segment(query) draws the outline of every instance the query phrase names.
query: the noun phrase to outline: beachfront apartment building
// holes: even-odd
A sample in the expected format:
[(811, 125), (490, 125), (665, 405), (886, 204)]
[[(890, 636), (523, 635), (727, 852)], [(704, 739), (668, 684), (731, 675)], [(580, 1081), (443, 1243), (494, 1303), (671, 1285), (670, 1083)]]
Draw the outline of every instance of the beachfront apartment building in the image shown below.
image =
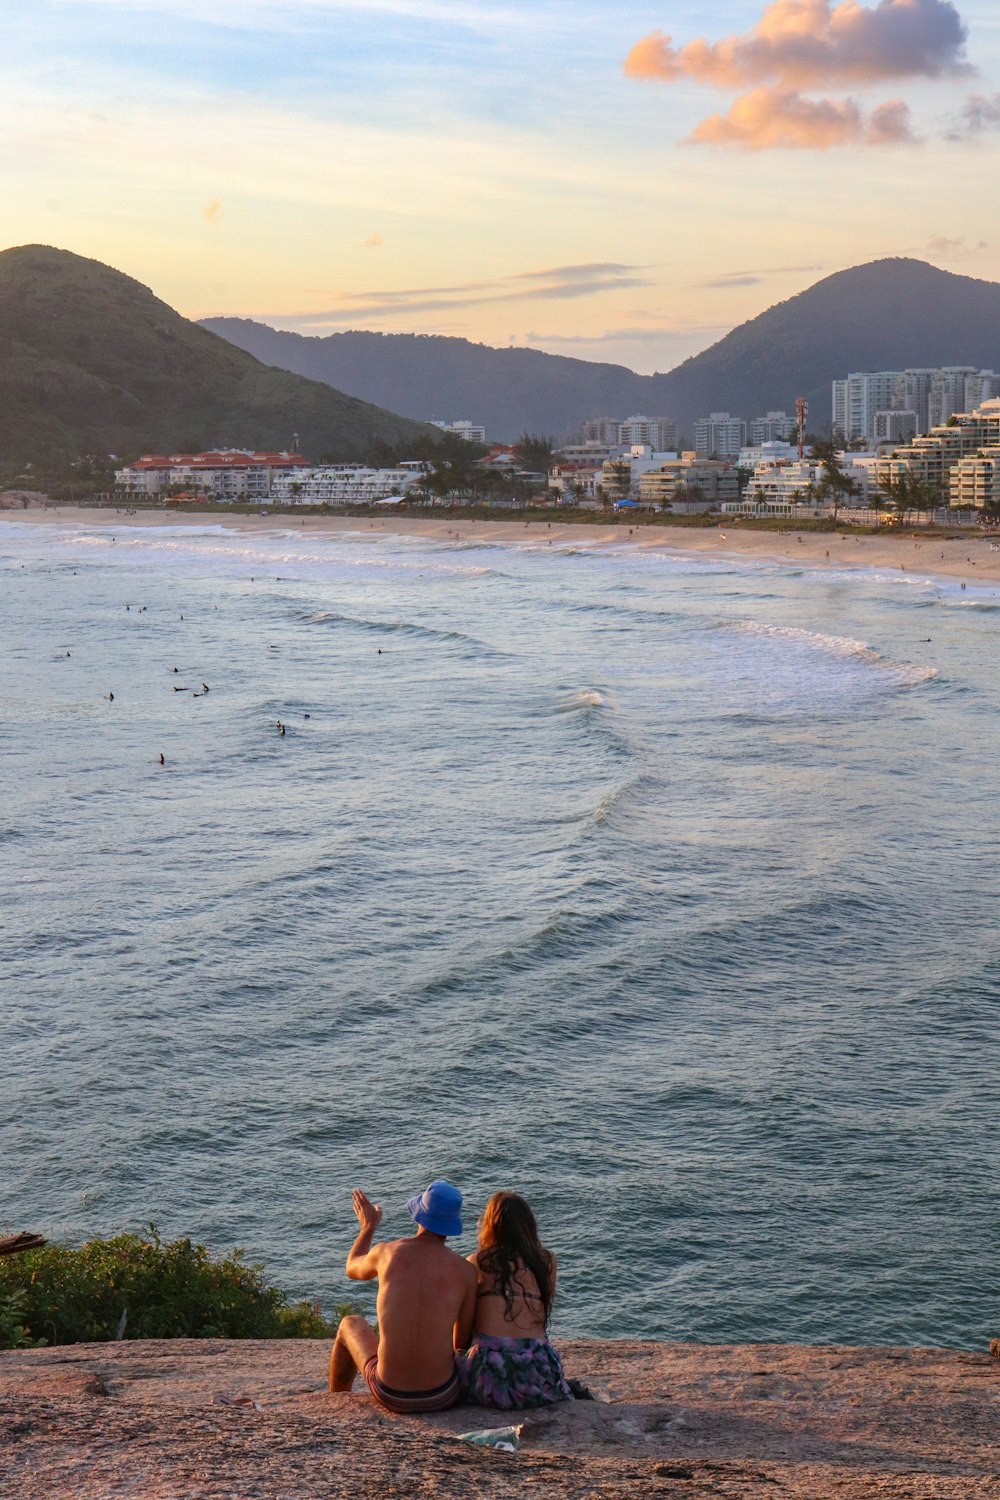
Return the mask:
[(796, 444), (777, 439), (754, 444), (749, 444), (740, 450), (736, 460), (737, 468), (753, 471), (791, 462), (798, 458), (798, 448)]
[(747, 423), (742, 419), (733, 417), (727, 412), (712, 412), (710, 416), (694, 421), (694, 450), (700, 458), (735, 459), (747, 442)]
[(603, 463), (597, 485), (603, 496), (613, 499), (639, 498), (642, 477), (648, 472), (678, 458), (676, 452), (657, 451), (648, 444), (635, 444), (630, 447), (615, 450), (610, 458)]
[(301, 454), (237, 449), (221, 449), (194, 453), (143, 455), (133, 463), (115, 471), (115, 489), (124, 499), (152, 499), (179, 491), (224, 501), (261, 501), (269, 499), (275, 477), (305, 463)]
[(755, 472), (743, 497), (736, 496), (726, 500), (721, 507), (724, 513), (754, 516), (787, 516), (818, 517), (826, 514), (829, 508), (827, 502), (819, 500), (816, 495), (823, 473), (822, 463), (810, 458), (761, 465)]
[(959, 459), (951, 469), (949, 477), (949, 503), (952, 508), (972, 508), (981, 509), (985, 506), (1000, 508), (1000, 444), (985, 446), (977, 452)]
[(702, 457), (694, 451), (685, 451), (679, 456), (671, 455), (662, 462), (645, 470), (638, 480), (638, 498), (640, 503), (663, 509), (698, 512), (719, 508), (724, 502), (739, 499), (739, 478), (736, 468), (726, 461)]
[[(966, 503), (955, 496), (964, 493), (977, 493), (974, 464), (963, 470), (964, 480), (953, 483), (953, 472), (960, 463), (986, 454), (989, 449), (1000, 445), (1000, 398), (992, 398), (968, 413), (953, 413), (946, 423), (937, 425), (927, 434), (919, 436), (874, 463), (874, 476), (879, 487), (888, 494), (901, 481), (919, 484), (928, 495), (937, 495), (955, 505)], [(986, 471), (984, 467), (980, 483), (986, 485)]]
[(403, 498), (411, 487), (420, 479), (423, 469), (419, 461), (411, 460), (394, 467), (380, 468), (351, 464), (290, 468), (275, 477), (270, 494), (272, 503), (291, 505), (349, 505), (372, 504), (392, 498)]

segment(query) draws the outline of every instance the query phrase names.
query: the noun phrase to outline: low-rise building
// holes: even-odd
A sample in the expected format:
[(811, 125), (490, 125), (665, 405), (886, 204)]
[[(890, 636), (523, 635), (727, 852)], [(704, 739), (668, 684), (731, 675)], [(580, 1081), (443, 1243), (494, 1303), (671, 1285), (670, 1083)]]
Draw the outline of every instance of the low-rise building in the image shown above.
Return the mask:
[(557, 493), (562, 500), (577, 503), (594, 499), (603, 479), (603, 464), (591, 464), (568, 462), (561, 462), (553, 466), (549, 471), (548, 482), (549, 488)]

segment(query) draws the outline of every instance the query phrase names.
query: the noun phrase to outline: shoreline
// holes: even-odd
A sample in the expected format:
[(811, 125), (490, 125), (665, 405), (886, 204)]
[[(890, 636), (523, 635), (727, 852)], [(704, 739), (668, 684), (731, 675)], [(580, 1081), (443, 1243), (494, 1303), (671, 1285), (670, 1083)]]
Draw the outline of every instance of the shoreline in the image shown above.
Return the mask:
[(183, 512), (140, 509), (131, 515), (113, 507), (34, 505), (26, 509), (0, 508), (0, 520), (32, 524), (107, 527), (122, 529), (216, 525), (246, 534), (294, 531), (316, 536), (345, 534), (368, 535), (373, 541), (401, 537), (488, 545), (530, 543), (535, 551), (545, 544), (585, 544), (590, 551), (631, 549), (681, 556), (713, 555), (741, 560), (850, 571), (885, 569), (919, 578), (940, 578), (975, 585), (1000, 584), (1000, 546), (994, 538), (975, 532), (954, 538), (891, 533), (858, 535), (847, 532), (752, 531), (728, 525), (664, 527), (623, 523), (610, 524), (518, 519), (451, 520), (446, 514), (430, 516), (295, 515), (293, 511), (265, 515), (197, 510)]

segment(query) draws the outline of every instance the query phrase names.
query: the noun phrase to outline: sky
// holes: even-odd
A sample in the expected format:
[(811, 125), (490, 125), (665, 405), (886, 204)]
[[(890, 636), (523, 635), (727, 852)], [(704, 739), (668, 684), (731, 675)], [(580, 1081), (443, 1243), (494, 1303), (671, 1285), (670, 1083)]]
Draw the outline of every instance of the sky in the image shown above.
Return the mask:
[(350, 328), (445, 334), (622, 364), (643, 372), (669, 369), (748, 319), (835, 271), (883, 256), (910, 255), (959, 273), (1000, 281), (1000, 9), (995, 0), (727, 0), (634, 0), (102, 0), (4, 0), (0, 17), (0, 246), (45, 242), (98, 259), (134, 276), (187, 317), (238, 315), (314, 335)]

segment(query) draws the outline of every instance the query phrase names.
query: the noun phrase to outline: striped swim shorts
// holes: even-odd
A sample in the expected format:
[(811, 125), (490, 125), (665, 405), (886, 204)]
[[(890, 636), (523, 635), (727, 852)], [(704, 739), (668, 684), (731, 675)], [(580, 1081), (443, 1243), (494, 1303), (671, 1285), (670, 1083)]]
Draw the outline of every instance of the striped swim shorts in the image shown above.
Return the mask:
[(456, 1404), (461, 1396), (461, 1386), (456, 1370), (447, 1382), (433, 1389), (422, 1391), (402, 1391), (384, 1385), (378, 1377), (377, 1368), (377, 1355), (373, 1355), (365, 1364), (363, 1376), (373, 1397), (379, 1405), (390, 1411), (401, 1414), (428, 1412), (444, 1410)]

